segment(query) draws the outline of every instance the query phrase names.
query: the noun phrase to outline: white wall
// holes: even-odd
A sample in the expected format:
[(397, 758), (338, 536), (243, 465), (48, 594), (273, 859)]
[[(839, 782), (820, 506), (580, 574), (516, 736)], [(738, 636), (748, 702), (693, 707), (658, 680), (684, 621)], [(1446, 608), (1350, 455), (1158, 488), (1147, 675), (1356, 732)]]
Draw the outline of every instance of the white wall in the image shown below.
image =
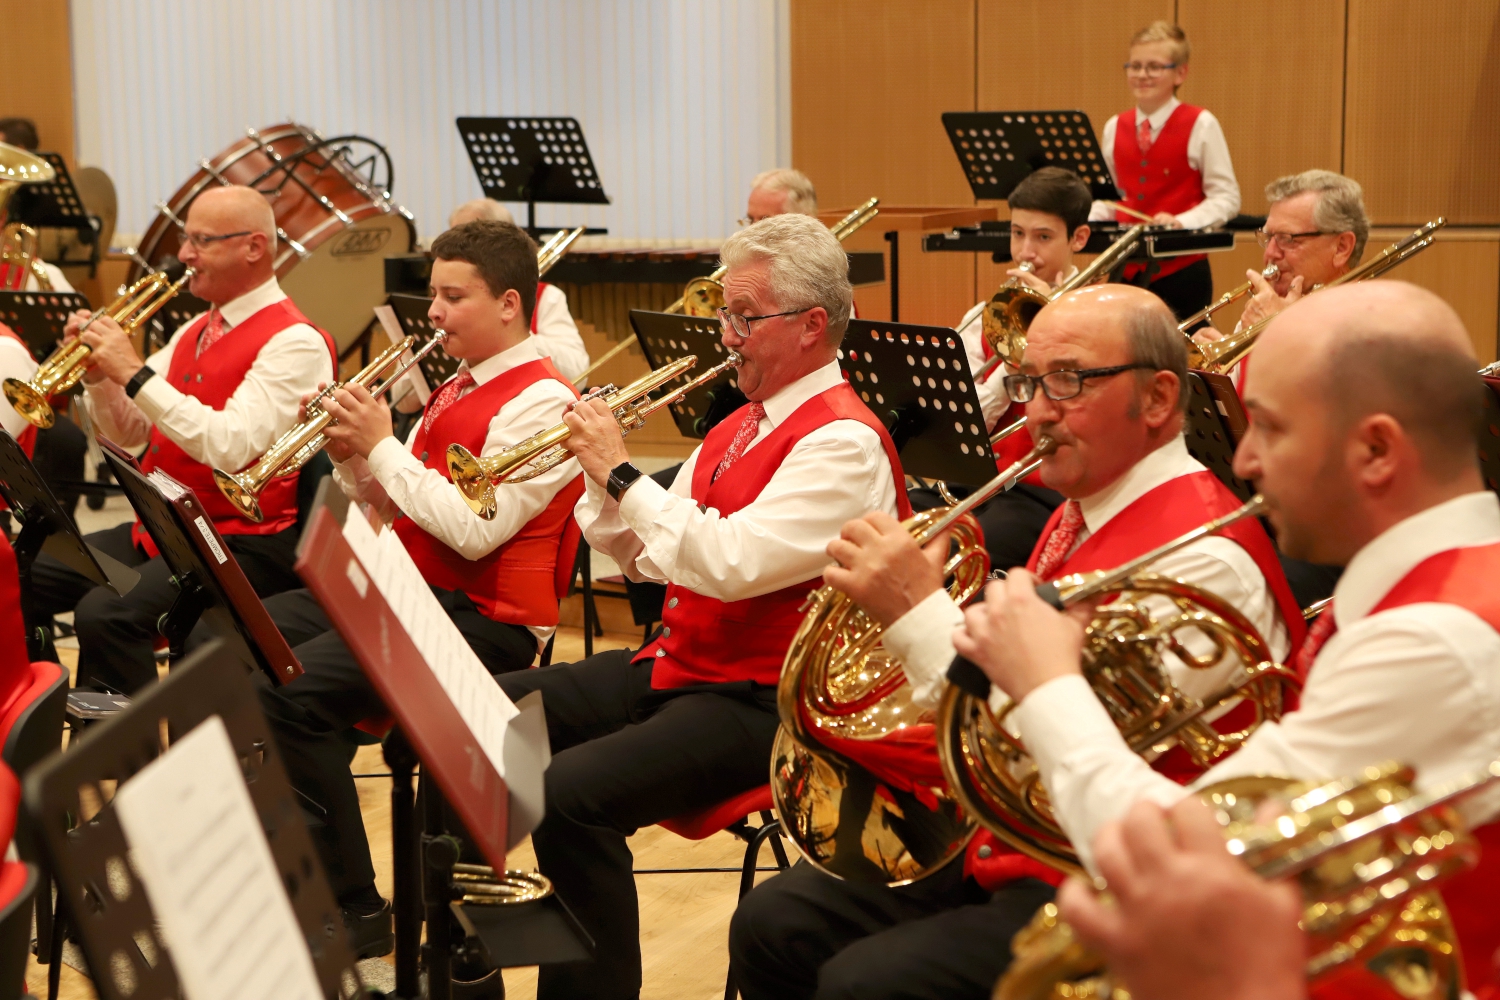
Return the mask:
[(71, 0), (79, 162), (107, 169), (119, 190), (119, 234), (140, 234), (155, 214), (155, 202), (168, 197), (193, 173), (200, 158), (216, 156), (245, 132), (294, 118), (329, 135), (360, 132), (386, 145), (395, 164), (394, 198), (415, 214), (424, 241), (439, 233), (452, 206), (482, 194), (459, 140), (454, 118), (503, 114), (570, 115), (580, 120), (611, 206), (538, 206), (538, 222), (609, 227), (610, 240), (628, 244), (713, 241), (733, 231), (753, 174), (791, 161), (787, 0)]

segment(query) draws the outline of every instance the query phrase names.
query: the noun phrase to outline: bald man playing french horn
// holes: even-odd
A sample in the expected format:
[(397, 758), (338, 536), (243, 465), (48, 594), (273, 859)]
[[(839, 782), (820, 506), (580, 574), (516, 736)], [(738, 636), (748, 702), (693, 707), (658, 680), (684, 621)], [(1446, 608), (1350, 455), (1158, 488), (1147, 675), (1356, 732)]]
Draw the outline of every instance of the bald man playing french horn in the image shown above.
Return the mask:
[[(1013, 403), (1023, 404), (1034, 435), (1058, 442), (1039, 470), (1044, 484), (1068, 498), (1044, 529), (1027, 566), (1044, 579), (1115, 567), (1241, 505), (1239, 500), (1187, 451), (1184, 436), (1187, 373), (1184, 342), (1166, 305), (1147, 290), (1113, 284), (1088, 287), (1061, 297), (1043, 308), (1031, 325), (1022, 369), (1003, 383)], [(1009, 939), (1051, 895), (1061, 875), (979, 833), (964, 856), (918, 882), (894, 888), (834, 879), (804, 863), (761, 884), (740, 904), (731, 926), (731, 968), (745, 998), (985, 998), (1009, 961)], [(884, 626), (884, 648), (902, 661), (916, 703), (936, 707), (954, 651), (951, 635), (964, 614), (949, 598), (941, 580), (947, 539), (919, 548), (908, 531), (888, 515), (873, 513), (847, 524), (827, 551), (838, 563), (824, 571), (825, 582), (847, 593)], [(1301, 638), (1301, 618), (1269, 539), (1258, 522), (1249, 518), (1160, 560), (1153, 569), (1210, 591), (1245, 613), (1281, 660)], [(1191, 696), (1205, 695), (1225, 681), (1234, 663), (1193, 671), (1168, 657), (1174, 683)], [(1194, 773), (1181, 753), (1161, 757), (1158, 764), (1182, 781)], [(1195, 636), (1183, 636), (1185, 646), (1206, 657)]]

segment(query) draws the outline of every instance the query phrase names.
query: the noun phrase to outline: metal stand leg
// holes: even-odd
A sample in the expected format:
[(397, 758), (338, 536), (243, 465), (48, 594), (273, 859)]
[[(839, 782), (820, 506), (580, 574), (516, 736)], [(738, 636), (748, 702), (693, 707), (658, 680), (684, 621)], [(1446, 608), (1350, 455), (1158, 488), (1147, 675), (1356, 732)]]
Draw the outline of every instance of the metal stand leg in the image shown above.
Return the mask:
[(415, 817), (413, 773), (418, 760), (400, 730), (393, 730), (383, 742), (383, 757), (392, 771), (391, 812), (393, 860), (395, 953), (395, 993), (403, 1000), (415, 1000), (419, 995), (419, 954), (422, 918), (421, 907), (421, 884), (418, 871), (418, 844)]
[(899, 304), (900, 296), (899, 265), (899, 231), (884, 232), (884, 238), (890, 245), (890, 258), (889, 281), (891, 308), (890, 322), (900, 322)]
[[(761, 812), (763, 824), (755, 830), (749, 841), (742, 870), (738, 898), (742, 900), (753, 887), (759, 854), (766, 841), (770, 839), (778, 861), (778, 867), (784, 870), (788, 867), (779, 835), (781, 828), (779, 822), (768, 812)], [(736, 1000), (738, 990), (731, 971), (726, 978), (725, 1000)]]
[(426, 917), (427, 937), (423, 949), (428, 978), (428, 1000), (452, 1000), (450, 902), (453, 868), (460, 856), (460, 845), (456, 838), (444, 833), (443, 799), (435, 784), (424, 791), (424, 833), (422, 837), (423, 877), (423, 893)]

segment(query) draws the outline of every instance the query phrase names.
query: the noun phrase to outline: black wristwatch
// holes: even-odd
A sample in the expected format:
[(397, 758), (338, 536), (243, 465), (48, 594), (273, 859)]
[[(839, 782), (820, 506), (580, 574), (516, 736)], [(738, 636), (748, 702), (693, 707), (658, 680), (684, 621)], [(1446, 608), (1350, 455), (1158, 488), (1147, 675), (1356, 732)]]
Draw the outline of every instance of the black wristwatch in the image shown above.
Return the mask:
[(157, 374), (149, 365), (143, 365), (130, 379), (125, 386), (125, 392), (128, 397), (133, 399), (147, 381)]
[(642, 476), (642, 472), (630, 463), (625, 462), (612, 469), (606, 487), (609, 497), (618, 503), (626, 490), (631, 486)]

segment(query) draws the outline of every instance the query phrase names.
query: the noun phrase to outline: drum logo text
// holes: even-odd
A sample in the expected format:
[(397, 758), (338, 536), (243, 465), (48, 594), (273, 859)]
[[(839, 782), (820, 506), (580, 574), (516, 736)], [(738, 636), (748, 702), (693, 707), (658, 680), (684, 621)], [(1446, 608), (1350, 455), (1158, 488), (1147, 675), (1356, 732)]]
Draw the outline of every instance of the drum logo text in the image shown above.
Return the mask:
[(337, 237), (331, 251), (332, 256), (347, 256), (368, 254), (380, 250), (388, 240), (390, 233), (388, 229), (371, 229), (367, 230), (352, 230), (344, 233)]

